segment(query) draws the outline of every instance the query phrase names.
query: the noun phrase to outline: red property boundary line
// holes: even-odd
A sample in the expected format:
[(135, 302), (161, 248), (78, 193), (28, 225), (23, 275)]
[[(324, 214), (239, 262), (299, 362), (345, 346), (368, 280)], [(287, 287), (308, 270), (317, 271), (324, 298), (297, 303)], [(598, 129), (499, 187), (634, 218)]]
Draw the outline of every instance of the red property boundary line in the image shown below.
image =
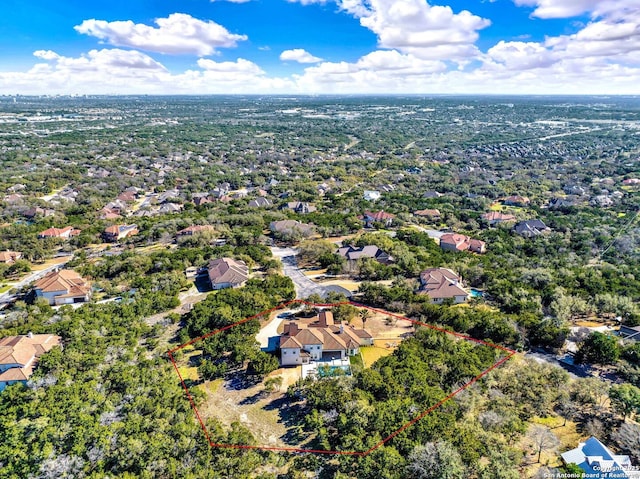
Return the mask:
[[(283, 303), (276, 307), (257, 314), (240, 321), (213, 331), (187, 342), (168, 351), (167, 354), (173, 365), (189, 401), (202, 428), (210, 447), (242, 449), (249, 449), (303, 453), (342, 455), (361, 457), (368, 455), (423, 418), (492, 371), (507, 361), (516, 354), (514, 350), (466, 335), (408, 318), (380, 309), (349, 301), (325, 304), (312, 303), (297, 299)], [(180, 372), (173, 354), (185, 347), (234, 327), (275, 311), (285, 308), (292, 304), (303, 304), (318, 307), (329, 307), (348, 304), (383, 314), (424, 327), (499, 350), (508, 354), (478, 375), (398, 429), (367, 450), (363, 451), (341, 451), (306, 449), (302, 448), (240, 445), (214, 443), (211, 439), (210, 435)]]

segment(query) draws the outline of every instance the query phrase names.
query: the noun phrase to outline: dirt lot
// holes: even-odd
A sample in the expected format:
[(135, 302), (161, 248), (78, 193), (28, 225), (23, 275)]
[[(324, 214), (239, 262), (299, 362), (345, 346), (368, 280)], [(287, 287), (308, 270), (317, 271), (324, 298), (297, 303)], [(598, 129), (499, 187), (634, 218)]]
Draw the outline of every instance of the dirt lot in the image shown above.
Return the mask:
[(279, 391), (271, 393), (265, 392), (263, 382), (253, 383), (247, 383), (241, 375), (225, 380), (221, 379), (195, 386), (206, 394), (207, 398), (198, 409), (203, 418), (214, 417), (226, 426), (230, 426), (232, 422), (239, 422), (250, 430), (257, 440), (259, 444), (271, 446), (302, 446), (306, 441), (292, 436), (287, 430), (292, 426), (299, 423), (301, 419), (295, 416), (296, 407), (289, 405), (285, 395), (288, 385), (294, 383), (300, 376), (300, 368), (293, 368), (279, 369), (269, 376), (283, 376), (283, 383)]
[[(367, 319), (365, 327), (367, 331), (373, 335), (374, 339), (398, 340), (398, 338), (402, 338), (412, 334), (414, 329), (412, 323), (395, 318), (389, 315), (376, 312), (370, 310), (370, 317)], [(362, 327), (362, 320), (358, 317), (351, 322), (358, 328)], [(387, 318), (391, 318), (388, 323)]]

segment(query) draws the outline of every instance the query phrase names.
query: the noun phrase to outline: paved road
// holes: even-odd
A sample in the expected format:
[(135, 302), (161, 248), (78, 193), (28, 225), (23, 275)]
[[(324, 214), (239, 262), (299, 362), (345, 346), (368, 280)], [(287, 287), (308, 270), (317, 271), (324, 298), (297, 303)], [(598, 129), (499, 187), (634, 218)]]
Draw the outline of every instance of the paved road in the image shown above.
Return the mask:
[(305, 298), (313, 294), (317, 294), (325, 298), (330, 291), (340, 292), (349, 297), (353, 294), (348, 290), (339, 286), (324, 286), (316, 283), (304, 275), (298, 266), (296, 259), (297, 251), (292, 248), (271, 247), (273, 257), (280, 258), (283, 264), (283, 270), (285, 275), (291, 278), (294, 284), (297, 298)]
[[(73, 259), (73, 256), (69, 256), (66, 260), (58, 264), (53, 265), (42, 270), (33, 272), (21, 280), (17, 282), (12, 284), (12, 290), (19, 290), (44, 276), (51, 271), (55, 269), (64, 267), (65, 264)], [(12, 294), (8, 291), (0, 295), (0, 304), (5, 303), (11, 302), (16, 299), (16, 295)]]
[(425, 228), (418, 225), (412, 224), (410, 226), (416, 229), (421, 232), (425, 233), (431, 238), (439, 240), (446, 233), (441, 231), (430, 229)]

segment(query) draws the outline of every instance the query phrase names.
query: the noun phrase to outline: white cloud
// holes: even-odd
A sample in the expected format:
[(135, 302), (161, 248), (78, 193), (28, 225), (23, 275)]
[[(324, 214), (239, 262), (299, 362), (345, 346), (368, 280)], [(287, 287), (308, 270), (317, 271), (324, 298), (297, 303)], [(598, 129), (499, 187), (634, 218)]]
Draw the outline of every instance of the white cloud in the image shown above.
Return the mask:
[(280, 60), (285, 61), (294, 61), (300, 63), (317, 63), (322, 61), (322, 58), (314, 56), (305, 50), (303, 49), (292, 49), (283, 51), (280, 55)]
[(290, 3), (299, 3), (303, 5), (320, 4), (324, 4), (328, 3), (329, 0), (286, 0)]
[(420, 84), (424, 87), (432, 76), (446, 71), (447, 67), (443, 62), (420, 59), (411, 54), (403, 54), (394, 50), (389, 51), (376, 51), (361, 57), (356, 63), (340, 62), (325, 62), (315, 66), (306, 68), (303, 75), (295, 76), (299, 90), (307, 92), (349, 93), (376, 92), (387, 92), (392, 93), (404, 91), (419, 91), (415, 88)]
[(34, 56), (45, 60), (54, 60), (60, 57), (59, 56), (58, 54), (50, 50), (38, 50), (33, 53)]
[[(579, 25), (577, 33), (547, 37), (542, 41), (500, 41), (483, 53), (475, 46), (479, 30), (489, 22), (468, 12), (455, 13), (448, 7), (431, 6), (423, 0), (337, 0), (340, 9), (349, 13), (377, 35), (381, 48), (351, 62), (327, 62), (301, 49), (283, 51), (280, 58), (284, 61), (314, 61), (299, 74), (288, 77), (271, 77), (257, 64), (243, 57), (231, 62), (199, 58), (198, 67), (180, 72), (170, 72), (157, 60), (136, 50), (111, 49), (93, 50), (78, 57), (66, 57), (50, 50), (38, 50), (33, 54), (40, 61), (27, 72), (0, 73), (0, 93), (277, 93), (444, 93), (567, 94), (637, 94), (640, 81), (640, 0), (605, 0), (594, 2), (587, 0), (512, 0), (540, 9), (539, 15), (569, 15), (577, 8), (592, 17), (586, 25)], [(159, 52), (166, 49), (157, 47), (172, 38), (174, 50), (200, 54), (222, 46), (220, 38), (215, 42), (199, 33), (206, 23), (183, 14), (184, 28), (179, 28), (175, 15), (158, 20), (158, 28), (126, 22), (102, 23), (100, 33), (110, 42), (127, 40), (129, 46), (136, 44), (152, 46)], [(297, 0), (301, 3), (325, 3), (317, 0)], [(194, 22), (199, 26), (200, 30), (186, 28)], [(169, 29), (162, 19), (172, 24)]]
[(410, 53), (425, 59), (459, 60), (471, 57), (479, 53), (474, 43), (478, 38), (478, 31), (490, 25), (490, 21), (464, 10), (457, 14), (448, 6), (431, 6), (424, 0), (339, 0), (339, 6), (359, 19), (361, 24), (377, 35), (379, 46), (398, 50), (404, 53)]
[[(449, 6), (430, 5), (426, 0), (335, 0), (339, 8), (359, 19), (361, 25), (376, 34), (378, 38), (378, 45), (383, 48), (395, 49), (403, 53), (411, 53), (420, 58), (434, 60), (463, 61), (480, 53), (474, 43), (478, 38), (478, 31), (490, 25), (490, 20), (479, 17), (465, 10), (455, 14)], [(306, 5), (317, 3), (324, 4), (327, 0), (288, 0)]]
[(61, 56), (52, 51), (43, 51), (41, 50), (34, 52), (34, 56), (53, 62), (53, 70), (59, 72), (70, 73), (75, 71), (88, 72), (105, 72), (110, 71), (129, 76), (131, 75), (135, 76), (137, 71), (166, 71), (165, 67), (150, 57), (140, 52), (127, 50), (115, 49), (108, 49), (96, 50), (94, 49), (79, 57), (75, 58)]
[(204, 21), (194, 18), (187, 14), (175, 13), (165, 18), (156, 19), (157, 28), (143, 24), (135, 24), (131, 21), (119, 21), (109, 22), (102, 20), (84, 20), (81, 24), (74, 27), (79, 33), (90, 35), (106, 41), (113, 45), (135, 48), (153, 52), (168, 54), (191, 54), (201, 56), (213, 54), (218, 47), (235, 47), (238, 41), (246, 40), (247, 36), (230, 33), (226, 28), (212, 21)]
[(256, 75), (263, 75), (264, 71), (256, 64), (250, 61), (240, 58), (235, 62), (228, 61), (224, 62), (218, 62), (208, 59), (199, 59), (197, 63), (199, 67), (206, 71), (224, 73), (236, 73)]
[(593, 17), (597, 17), (619, 13), (629, 10), (637, 9), (639, 5), (637, 0), (514, 0), (515, 4), (521, 6), (529, 6), (536, 7), (532, 15), (536, 17), (545, 19), (558, 18), (569, 18), (589, 13)]

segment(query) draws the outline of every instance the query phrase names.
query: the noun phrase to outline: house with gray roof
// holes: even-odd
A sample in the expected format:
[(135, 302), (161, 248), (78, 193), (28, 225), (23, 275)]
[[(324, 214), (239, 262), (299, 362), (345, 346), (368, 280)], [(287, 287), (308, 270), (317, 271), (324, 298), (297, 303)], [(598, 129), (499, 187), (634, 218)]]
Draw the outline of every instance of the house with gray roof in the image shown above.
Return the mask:
[(361, 258), (372, 258), (383, 264), (388, 264), (393, 262), (393, 258), (376, 246), (374, 245), (368, 245), (358, 248), (352, 245), (339, 248), (337, 254), (343, 257), (348, 261), (352, 261), (354, 262)]
[(530, 238), (541, 235), (547, 233), (551, 231), (541, 220), (537, 219), (523, 221), (515, 225), (514, 229), (517, 234), (521, 236)]

